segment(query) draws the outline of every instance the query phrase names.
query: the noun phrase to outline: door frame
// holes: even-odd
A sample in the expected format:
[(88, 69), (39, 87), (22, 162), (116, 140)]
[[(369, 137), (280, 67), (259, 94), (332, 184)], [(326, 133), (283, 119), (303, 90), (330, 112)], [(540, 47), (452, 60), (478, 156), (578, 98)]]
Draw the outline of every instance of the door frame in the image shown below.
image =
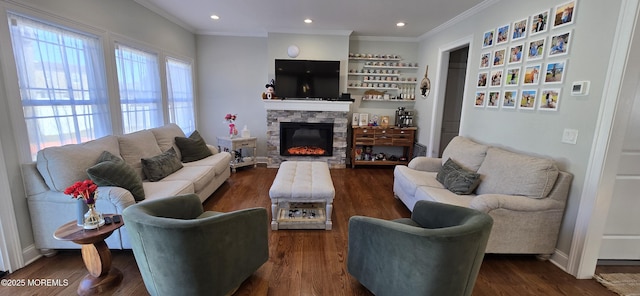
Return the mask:
[(9, 180), (1, 140), (0, 142), (0, 270), (12, 272), (24, 266), (24, 260), (21, 247), (20, 239), (17, 226), (11, 191), (9, 189)]
[[(474, 52), (472, 47), (474, 36), (470, 35), (444, 45), (439, 48), (438, 53), (437, 72), (434, 87), (434, 106), (432, 116), (431, 129), (428, 147), (432, 148), (427, 150), (427, 157), (438, 157), (439, 151), (442, 123), (444, 108), (449, 59), (451, 52), (466, 46), (469, 47), (468, 56), (468, 61), (471, 61), (471, 53)], [(467, 66), (466, 71), (464, 87), (463, 107), (461, 111), (460, 127), (463, 125), (464, 115), (464, 101), (466, 101), (466, 97), (470, 71), (471, 67), (471, 63), (467, 62)]]
[(610, 205), (613, 198), (612, 194), (627, 125), (631, 112), (631, 107), (635, 99), (640, 100), (640, 89), (636, 86), (640, 79), (640, 56), (629, 54), (640, 52), (640, 34), (634, 34), (639, 28), (638, 17), (640, 13), (640, 6), (637, 0), (622, 0), (617, 27), (614, 37), (613, 47), (607, 72), (597, 127), (592, 145), (591, 154), (577, 216), (567, 267), (567, 271), (579, 279), (589, 279), (594, 275), (602, 239)]

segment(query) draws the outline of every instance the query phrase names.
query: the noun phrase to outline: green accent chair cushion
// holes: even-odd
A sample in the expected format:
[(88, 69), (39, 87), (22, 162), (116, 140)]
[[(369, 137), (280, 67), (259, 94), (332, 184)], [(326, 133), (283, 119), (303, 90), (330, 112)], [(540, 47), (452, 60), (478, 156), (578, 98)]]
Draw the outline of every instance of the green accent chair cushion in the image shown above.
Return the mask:
[(493, 219), (487, 214), (472, 209), (441, 203), (422, 200), (416, 203), (411, 219), (405, 218), (392, 221), (360, 216), (350, 217), (349, 224), (347, 271), (374, 294), (379, 296), (392, 295), (415, 296), (432, 295), (471, 295), (483, 258), (493, 223)]
[(204, 211), (199, 198), (193, 194), (150, 200), (127, 207), (122, 213), (137, 264), (148, 292), (152, 295), (226, 295), (238, 287), (261, 266), (268, 260), (268, 232), (269, 222), (266, 208), (254, 208), (225, 213)]

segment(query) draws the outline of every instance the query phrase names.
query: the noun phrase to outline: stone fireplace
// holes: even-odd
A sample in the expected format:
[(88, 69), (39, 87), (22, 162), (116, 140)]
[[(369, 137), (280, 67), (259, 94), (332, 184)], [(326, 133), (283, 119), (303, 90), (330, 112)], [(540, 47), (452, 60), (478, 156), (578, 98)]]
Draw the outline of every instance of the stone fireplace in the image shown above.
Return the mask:
[[(327, 162), (330, 168), (346, 168), (347, 146), (348, 118), (351, 102), (335, 101), (275, 100), (264, 100), (267, 111), (267, 147), (268, 167), (276, 168), (285, 160), (322, 160)], [(329, 146), (317, 147), (326, 151), (321, 155), (311, 147), (307, 150), (303, 148), (299, 149), (303, 153), (295, 155), (288, 151), (291, 145), (287, 141), (297, 144), (301, 141), (310, 141), (312, 145), (305, 146), (316, 146), (318, 136), (324, 139), (328, 136), (332, 137), (328, 144), (317, 144)], [(296, 141), (292, 141), (293, 133), (286, 128), (292, 124), (302, 126), (303, 130), (297, 134)], [(331, 126), (331, 134), (326, 131), (327, 126)], [(285, 151), (280, 151), (284, 142), (285, 146)], [(285, 130), (281, 130), (281, 126), (285, 126)], [(282, 134), (285, 138), (281, 139)], [(319, 123), (322, 125), (314, 125)]]

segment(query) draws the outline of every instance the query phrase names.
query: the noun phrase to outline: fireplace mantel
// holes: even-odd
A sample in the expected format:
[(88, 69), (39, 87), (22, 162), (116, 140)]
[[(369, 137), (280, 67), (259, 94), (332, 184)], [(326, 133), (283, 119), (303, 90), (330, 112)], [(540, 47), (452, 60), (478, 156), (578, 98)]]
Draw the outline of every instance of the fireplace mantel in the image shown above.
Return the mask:
[(349, 112), (351, 105), (354, 102), (348, 101), (325, 101), (303, 100), (263, 100), (264, 104), (266, 110), (277, 110), (300, 111), (330, 111)]

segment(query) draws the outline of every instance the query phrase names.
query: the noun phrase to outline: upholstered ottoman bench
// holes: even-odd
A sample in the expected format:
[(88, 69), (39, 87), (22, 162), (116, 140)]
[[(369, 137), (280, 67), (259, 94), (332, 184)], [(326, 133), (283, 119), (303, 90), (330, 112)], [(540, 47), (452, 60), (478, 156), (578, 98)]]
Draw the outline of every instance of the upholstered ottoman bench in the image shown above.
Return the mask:
[(331, 217), (335, 192), (327, 162), (313, 161), (285, 161), (280, 166), (269, 192), (272, 206), (272, 220), (271, 224), (273, 230), (284, 229), (323, 229), (330, 230), (332, 226)]

